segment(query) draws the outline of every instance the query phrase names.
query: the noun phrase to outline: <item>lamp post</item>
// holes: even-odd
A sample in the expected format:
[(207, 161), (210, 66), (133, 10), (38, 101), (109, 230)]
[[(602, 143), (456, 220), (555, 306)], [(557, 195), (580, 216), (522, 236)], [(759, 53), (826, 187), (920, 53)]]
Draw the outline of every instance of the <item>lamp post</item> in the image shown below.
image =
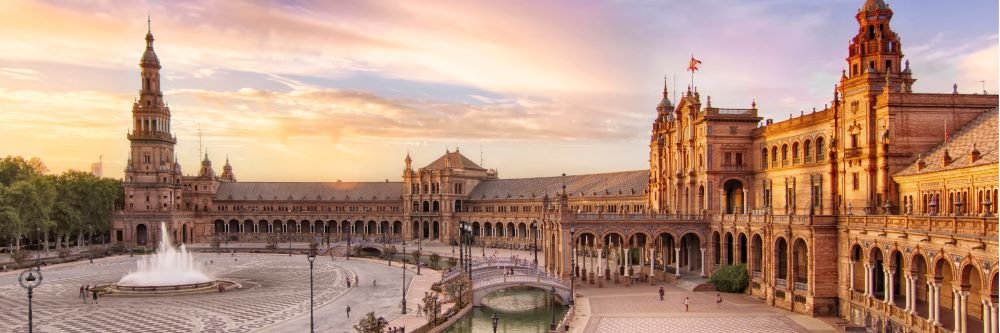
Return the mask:
[(314, 261), (316, 257), (316, 251), (311, 249), (307, 257), (310, 267), (310, 332), (314, 332), (314, 321), (313, 310), (314, 306), (313, 293), (313, 275)]
[(351, 248), (351, 240), (353, 237), (354, 226), (352, 222), (351, 224), (348, 225), (348, 231), (349, 231), (347, 239), (347, 244), (346, 259), (344, 260), (349, 260), (350, 256)]
[[(18, 282), (21, 287), (27, 289), (28, 303), (28, 331), (29, 333), (33, 332), (33, 320), (32, 305), (33, 289), (37, 287), (42, 283), (43, 277), (41, 272), (32, 268), (28, 268), (20, 273), (18, 277)], [(37, 272), (37, 278), (35, 275)]]
[[(460, 271), (464, 270), (465, 268), (464, 241), (465, 243), (465, 231), (466, 221), (460, 221), (459, 230), (460, 234), (459, 241), (459, 251), (460, 257), (458, 262), (459, 264)], [(454, 248), (453, 246), (452, 251), (454, 255)]]
[(473, 238), (472, 228), (471, 224), (465, 222), (462, 228), (462, 232), (465, 236), (464, 243), (461, 247), (467, 247), (465, 252), (466, 256), (462, 264), (466, 267), (466, 269), (471, 285), (472, 281), (472, 269), (471, 265), (472, 255), (471, 253), (472, 249), (472, 236)]
[(576, 271), (575, 262), (576, 256), (574, 250), (574, 246), (576, 241), (575, 236), (575, 227), (571, 224), (570, 228), (571, 240), (571, 248), (569, 253), (571, 257), (571, 293), (569, 301), (570, 306), (574, 304), (575, 284), (575, 277)]
[(492, 324), (493, 333), (496, 333), (497, 331), (499, 320), (500, 319), (498, 315), (494, 312), (491, 318)]
[[(289, 256), (292, 256), (292, 235), (289, 234), (288, 236), (289, 244)], [(228, 235), (227, 237), (227, 243), (228, 241)], [(287, 229), (286, 232), (287, 234)]]
[(402, 243), (403, 257), (401, 265), (402, 269), (402, 277), (403, 275), (402, 283), (403, 281), (402, 288), (402, 302), (401, 300), (402, 309), (401, 314), (407, 314), (406, 299), (406, 279), (405, 275), (406, 271), (405, 270), (406, 246), (405, 239)]
[(535, 267), (537, 267), (538, 262), (537, 257), (537, 251), (538, 253), (537, 244), (538, 233), (537, 226), (537, 222), (532, 222), (531, 227), (532, 227), (533, 239), (533, 262)]

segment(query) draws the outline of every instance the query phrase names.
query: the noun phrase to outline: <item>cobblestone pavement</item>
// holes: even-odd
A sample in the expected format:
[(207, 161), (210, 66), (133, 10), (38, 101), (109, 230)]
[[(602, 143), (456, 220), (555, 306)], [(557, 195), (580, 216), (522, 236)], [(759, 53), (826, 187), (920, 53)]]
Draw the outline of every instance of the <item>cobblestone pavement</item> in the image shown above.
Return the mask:
[[(677, 332), (837, 332), (834, 328), (817, 319), (804, 316), (767, 306), (761, 302), (738, 294), (723, 294), (723, 303), (716, 305), (716, 292), (690, 292), (671, 285), (665, 285), (665, 300), (660, 302), (658, 295), (658, 286), (643, 285), (626, 288), (620, 286), (596, 288), (590, 286), (578, 287), (578, 311), (573, 321), (573, 332), (609, 332), (643, 332), (654, 333)], [(684, 297), (690, 297), (689, 313), (684, 311)]]
[[(206, 271), (210, 276), (237, 281), (244, 288), (223, 293), (151, 297), (102, 297), (97, 305), (78, 298), (80, 285), (112, 283), (134, 268), (137, 257), (120, 256), (97, 260), (93, 263), (79, 262), (43, 267), (44, 283), (33, 292), (34, 328), (36, 332), (225, 332), (274, 331), (278, 328), (301, 327), (295, 331), (308, 331), (309, 309), (309, 264), (304, 256), (249, 254), (225, 255), (195, 254), (196, 261), (207, 262)], [(354, 320), (370, 310), (391, 320), (397, 316), (402, 278), (398, 264), (393, 266), (358, 260), (345, 261), (340, 258), (335, 261), (320, 257), (315, 262), (314, 277), (315, 281), (314, 300), (317, 313), (333, 313), (325, 316), (316, 316), (317, 327), (323, 327), (325, 332), (349, 331)], [(16, 282), (17, 272), (0, 273), (0, 332), (27, 332), (27, 294)], [(361, 287), (346, 289), (345, 276), (360, 275)], [(347, 303), (353, 308), (351, 321), (343, 317)], [(371, 288), (372, 277), (378, 277), (378, 288)]]

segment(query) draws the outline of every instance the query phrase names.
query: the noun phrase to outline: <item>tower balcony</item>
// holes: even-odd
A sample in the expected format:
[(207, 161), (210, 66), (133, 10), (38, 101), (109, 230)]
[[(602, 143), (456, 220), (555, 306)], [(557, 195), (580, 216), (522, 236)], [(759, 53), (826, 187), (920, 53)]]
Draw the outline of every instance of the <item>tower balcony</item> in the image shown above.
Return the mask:
[(131, 141), (140, 140), (148, 140), (163, 141), (171, 143), (176, 145), (176, 137), (170, 134), (165, 132), (151, 131), (133, 131), (133, 133), (127, 134), (127, 138)]

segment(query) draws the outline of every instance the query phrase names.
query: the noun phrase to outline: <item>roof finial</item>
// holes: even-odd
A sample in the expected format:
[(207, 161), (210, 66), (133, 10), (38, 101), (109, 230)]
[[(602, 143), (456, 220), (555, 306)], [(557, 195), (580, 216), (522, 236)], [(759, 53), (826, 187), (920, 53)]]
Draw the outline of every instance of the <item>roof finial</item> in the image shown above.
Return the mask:
[(150, 33), (151, 35), (151, 17), (150, 12), (151, 11), (147, 10), (147, 33)]

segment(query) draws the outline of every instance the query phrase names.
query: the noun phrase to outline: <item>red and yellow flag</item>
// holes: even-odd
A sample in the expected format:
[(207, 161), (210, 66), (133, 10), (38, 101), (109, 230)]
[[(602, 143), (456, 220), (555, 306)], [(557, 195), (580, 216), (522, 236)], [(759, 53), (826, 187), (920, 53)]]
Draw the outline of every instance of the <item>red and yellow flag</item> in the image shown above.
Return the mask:
[(702, 63), (701, 61), (696, 59), (692, 54), (689, 64), (688, 71), (694, 72), (698, 70), (698, 65)]

